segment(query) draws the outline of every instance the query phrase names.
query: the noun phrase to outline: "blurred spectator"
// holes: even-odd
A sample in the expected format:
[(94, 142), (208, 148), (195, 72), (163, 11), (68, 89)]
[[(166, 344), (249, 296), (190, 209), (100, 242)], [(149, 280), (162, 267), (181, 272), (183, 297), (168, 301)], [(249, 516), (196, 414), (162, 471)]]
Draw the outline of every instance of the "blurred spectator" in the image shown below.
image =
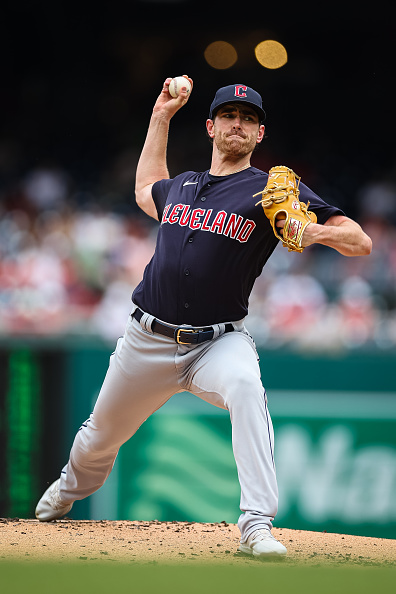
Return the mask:
[(376, 218), (396, 224), (396, 181), (393, 175), (387, 175), (371, 181), (360, 190), (358, 197), (362, 218)]
[(59, 167), (52, 165), (45, 165), (29, 172), (23, 183), (23, 189), (28, 202), (39, 212), (45, 209), (56, 209), (60, 208), (64, 205), (69, 193), (70, 187), (70, 180), (67, 174)]
[(299, 343), (306, 338), (306, 333), (311, 330), (323, 314), (327, 303), (327, 299), (324, 289), (313, 277), (307, 274), (283, 273), (274, 279), (261, 299), (256, 299), (256, 291), (251, 306), (248, 324), (257, 329), (257, 341), (263, 341), (263, 331), (270, 348), (278, 347), (285, 343)]
[(348, 347), (354, 347), (363, 345), (367, 343), (373, 335), (376, 318), (376, 312), (374, 306), (373, 294), (369, 283), (360, 277), (354, 276), (345, 279), (340, 285), (338, 304), (340, 312), (340, 322), (339, 333), (342, 341)]

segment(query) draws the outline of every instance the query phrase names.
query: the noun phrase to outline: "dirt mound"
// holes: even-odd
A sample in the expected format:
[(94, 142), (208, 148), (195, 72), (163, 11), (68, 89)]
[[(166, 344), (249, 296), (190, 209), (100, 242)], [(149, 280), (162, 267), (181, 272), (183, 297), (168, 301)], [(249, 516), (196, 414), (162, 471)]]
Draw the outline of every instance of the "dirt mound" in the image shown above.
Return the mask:
[[(186, 563), (191, 562), (243, 564), (258, 562), (254, 558), (238, 553), (239, 533), (236, 524), (181, 522), (85, 521), (63, 519), (48, 523), (41, 523), (36, 520), (0, 519), (0, 559), (60, 560), (108, 560), (124, 562)], [(396, 540), (383, 539), (318, 532), (273, 528), (273, 534), (288, 548), (288, 555), (282, 562), (286, 564), (355, 564), (396, 566)]]

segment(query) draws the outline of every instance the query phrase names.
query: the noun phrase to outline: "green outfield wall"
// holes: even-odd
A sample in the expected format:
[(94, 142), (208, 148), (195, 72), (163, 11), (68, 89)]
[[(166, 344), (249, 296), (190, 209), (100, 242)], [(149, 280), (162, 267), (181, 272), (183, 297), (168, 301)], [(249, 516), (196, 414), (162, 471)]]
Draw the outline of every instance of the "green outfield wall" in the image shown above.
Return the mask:
[[(330, 355), (260, 350), (260, 364), (275, 430), (275, 457), (280, 495), (280, 505), (275, 526), (391, 538), (396, 538), (396, 353), (373, 351), (339, 353)], [(239, 515), (239, 486), (231, 445), (231, 428), (228, 414), (187, 393), (177, 395), (145, 422), (134, 437), (122, 447), (112, 473), (104, 487), (88, 499), (75, 504), (70, 516), (74, 518), (217, 522), (236, 522)], [(31, 517), (37, 500), (46, 484), (56, 478), (67, 457), (75, 433), (91, 411), (105, 374), (112, 348), (102, 343), (72, 342), (59, 344), (28, 341), (15, 341), (1, 344), (0, 459), (0, 516)]]

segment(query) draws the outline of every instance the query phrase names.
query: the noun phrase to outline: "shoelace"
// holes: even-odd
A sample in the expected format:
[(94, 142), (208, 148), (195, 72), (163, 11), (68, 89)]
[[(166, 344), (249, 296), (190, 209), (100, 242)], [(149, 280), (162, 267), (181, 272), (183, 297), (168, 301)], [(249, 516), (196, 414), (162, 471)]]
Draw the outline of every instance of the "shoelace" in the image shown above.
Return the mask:
[(275, 539), (272, 534), (269, 530), (260, 530), (262, 531), (257, 531), (252, 534), (252, 541), (272, 540), (276, 540)]

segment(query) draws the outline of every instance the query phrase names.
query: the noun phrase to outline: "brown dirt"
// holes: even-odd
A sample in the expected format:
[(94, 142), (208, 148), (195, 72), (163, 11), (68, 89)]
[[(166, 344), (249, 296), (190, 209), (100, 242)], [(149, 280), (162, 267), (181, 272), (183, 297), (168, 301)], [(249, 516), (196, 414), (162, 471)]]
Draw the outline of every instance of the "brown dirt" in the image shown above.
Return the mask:
[[(239, 531), (235, 524), (220, 523), (105, 521), (88, 521), (70, 520), (65, 519), (43, 524), (36, 520), (0, 519), (0, 559), (49, 560), (73, 561), (78, 560), (109, 560), (120, 562), (190, 563), (195, 562), (226, 564), (241, 564), (258, 563), (255, 559), (238, 553)], [(312, 565), (331, 564), (355, 564), (396, 566), (396, 540), (383, 539), (318, 532), (273, 528), (273, 534), (288, 548), (288, 556), (281, 561), (286, 564)]]

